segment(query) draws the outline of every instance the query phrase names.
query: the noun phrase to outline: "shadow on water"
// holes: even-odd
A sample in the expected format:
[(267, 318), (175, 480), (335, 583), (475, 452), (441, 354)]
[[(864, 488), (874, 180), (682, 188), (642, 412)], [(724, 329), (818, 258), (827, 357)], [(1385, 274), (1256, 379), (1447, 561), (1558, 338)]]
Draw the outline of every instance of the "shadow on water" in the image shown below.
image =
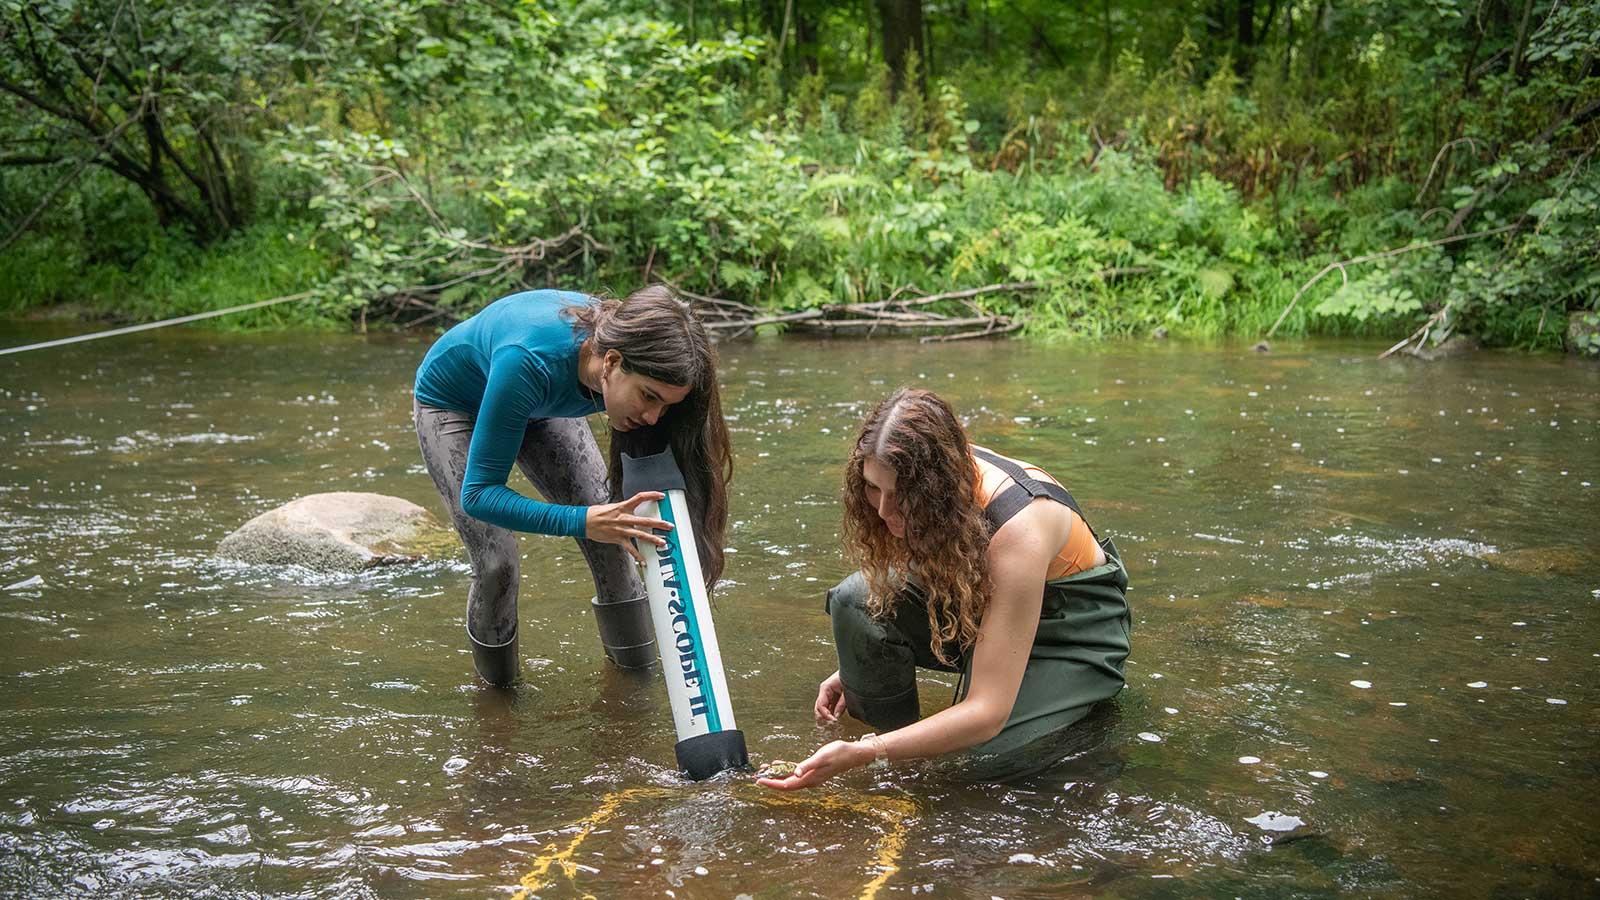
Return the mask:
[[(459, 560), (338, 578), (221, 563), (210, 556), (220, 537), (253, 515), (317, 490), (371, 490), (437, 505), (414, 445), (406, 390), (424, 344), (408, 338), (237, 337), (174, 333), (0, 363), (0, 778), (0, 894), (394, 896), (767, 896), (1235, 897), (1589, 895), (1600, 889), (1600, 841), (1587, 823), (1598, 794), (1600, 549), (1592, 540), (1600, 454), (1600, 371), (1565, 361), (1490, 354), (1434, 366), (1371, 361), (1375, 347), (1313, 344), (1257, 355), (1224, 346), (954, 346), (785, 340), (724, 347), (725, 402), (737, 452), (727, 575), (715, 611), (736, 713), (755, 760), (800, 759), (828, 740), (862, 734), (859, 722), (818, 729), (809, 716), (818, 683), (836, 667), (821, 592), (849, 572), (838, 551), (839, 466), (865, 406), (904, 382), (934, 387), (951, 399), (979, 441), (1056, 473), (1125, 553), (1135, 620), (1128, 688), (1053, 745), (967, 771), (939, 765), (854, 773), (795, 797), (757, 787), (744, 772), (690, 785), (672, 770), (673, 724), (658, 673), (629, 673), (603, 662), (587, 600), (592, 583), (571, 541), (523, 539), (522, 686), (508, 693), (477, 684), (460, 622), (469, 573)], [(948, 703), (949, 679), (926, 678), (925, 713)]]

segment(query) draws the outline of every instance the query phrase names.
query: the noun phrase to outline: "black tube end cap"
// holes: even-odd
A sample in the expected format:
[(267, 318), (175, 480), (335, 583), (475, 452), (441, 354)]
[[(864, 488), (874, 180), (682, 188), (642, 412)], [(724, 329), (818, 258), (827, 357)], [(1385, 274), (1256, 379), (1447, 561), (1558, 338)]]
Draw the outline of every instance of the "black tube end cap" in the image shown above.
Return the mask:
[(678, 742), (675, 746), (675, 754), (680, 770), (692, 780), (701, 781), (726, 770), (749, 767), (749, 760), (744, 736), (741, 730), (726, 730), (692, 737)]
[(672, 450), (668, 448), (656, 454), (635, 457), (625, 453), (621, 454), (623, 497), (629, 497), (641, 491), (658, 491), (664, 493), (671, 490), (686, 490), (686, 483)]

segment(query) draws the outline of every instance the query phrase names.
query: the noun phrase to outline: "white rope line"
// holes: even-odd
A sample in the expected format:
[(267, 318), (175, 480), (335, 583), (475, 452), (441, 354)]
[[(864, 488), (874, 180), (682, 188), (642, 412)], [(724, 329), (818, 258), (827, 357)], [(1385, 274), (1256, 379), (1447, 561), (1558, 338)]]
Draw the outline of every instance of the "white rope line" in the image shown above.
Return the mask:
[(261, 301), (158, 321), (37, 343), (0, 349), (0, 356), (61, 346), (192, 322), (281, 303), (309, 298), (315, 292), (309, 291)]

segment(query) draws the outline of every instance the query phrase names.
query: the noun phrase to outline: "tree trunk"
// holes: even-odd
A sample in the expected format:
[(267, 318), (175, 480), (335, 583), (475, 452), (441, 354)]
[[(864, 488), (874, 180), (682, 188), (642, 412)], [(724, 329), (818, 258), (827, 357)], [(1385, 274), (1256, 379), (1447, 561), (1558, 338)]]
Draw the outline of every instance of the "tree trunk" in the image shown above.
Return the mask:
[[(876, 0), (882, 31), (884, 60), (891, 74), (891, 82), (895, 96), (901, 91), (908, 53), (915, 51), (921, 58), (925, 58), (921, 0)], [(922, 71), (926, 72), (926, 66), (921, 66)]]
[(1219, 44), (1227, 39), (1228, 31), (1227, 23), (1228, 13), (1228, 0), (1213, 0), (1210, 11), (1205, 18), (1206, 32)]
[(788, 35), (793, 19), (793, 12), (794, 0), (786, 0), (783, 13), (782, 24), (778, 36), (778, 53), (780, 60), (782, 60)]
[(1103, 39), (1102, 62), (1102, 73), (1104, 77), (1109, 78), (1113, 62), (1114, 49), (1111, 16), (1111, 0), (1102, 0), (1102, 35)]
[(1309, 44), (1308, 79), (1314, 83), (1320, 79), (1322, 56), (1321, 50), (1323, 41), (1328, 39), (1330, 7), (1329, 2), (1322, 2), (1318, 7), (1309, 29)]
[[(933, 53), (934, 45), (931, 27), (931, 18), (923, 16), (924, 37), (922, 58), (924, 63), (923, 69), (925, 73), (930, 74), (934, 72), (934, 62)], [(926, 93), (925, 84), (923, 93)]]
[(1286, 33), (1281, 79), (1286, 86), (1289, 82), (1292, 74), (1292, 63), (1295, 46), (1295, 36), (1293, 9), (1293, 2), (1286, 7), (1285, 29)]
[(1236, 54), (1234, 62), (1236, 72), (1242, 77), (1248, 76), (1253, 63), (1255, 40), (1254, 30), (1255, 18), (1255, 9), (1254, 0), (1237, 0), (1236, 15)]
[(807, 73), (814, 75), (819, 72), (818, 49), (818, 15), (805, 3), (801, 3), (795, 13), (795, 46), (801, 63)]
[(785, 7), (784, 0), (761, 0), (761, 26), (766, 33), (776, 38), (780, 35), (783, 23), (783, 15)]
[(874, 46), (873, 37), (874, 33), (873, 26), (873, 10), (871, 0), (862, 0), (862, 16), (865, 27), (865, 45), (864, 58), (870, 60), (873, 55)]
[(1528, 28), (1530, 22), (1533, 5), (1533, 0), (1525, 0), (1521, 18), (1517, 30), (1515, 44), (1511, 57), (1509, 69), (1509, 74), (1515, 77), (1519, 74), (1522, 58), (1527, 46)]

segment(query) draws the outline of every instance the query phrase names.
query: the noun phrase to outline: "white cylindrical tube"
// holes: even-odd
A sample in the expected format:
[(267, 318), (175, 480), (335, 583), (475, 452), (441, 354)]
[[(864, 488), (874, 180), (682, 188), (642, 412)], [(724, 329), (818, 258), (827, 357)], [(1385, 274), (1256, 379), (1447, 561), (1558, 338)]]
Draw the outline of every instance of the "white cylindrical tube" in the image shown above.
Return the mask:
[(636, 458), (623, 455), (624, 494), (630, 496), (643, 490), (665, 493), (665, 500), (640, 504), (636, 515), (661, 518), (674, 526), (662, 534), (666, 546), (636, 540), (636, 547), (645, 559), (644, 580), (678, 739), (675, 749), (680, 768), (696, 780), (748, 763), (744, 739), (735, 722), (681, 472), (669, 450), (657, 455)]

